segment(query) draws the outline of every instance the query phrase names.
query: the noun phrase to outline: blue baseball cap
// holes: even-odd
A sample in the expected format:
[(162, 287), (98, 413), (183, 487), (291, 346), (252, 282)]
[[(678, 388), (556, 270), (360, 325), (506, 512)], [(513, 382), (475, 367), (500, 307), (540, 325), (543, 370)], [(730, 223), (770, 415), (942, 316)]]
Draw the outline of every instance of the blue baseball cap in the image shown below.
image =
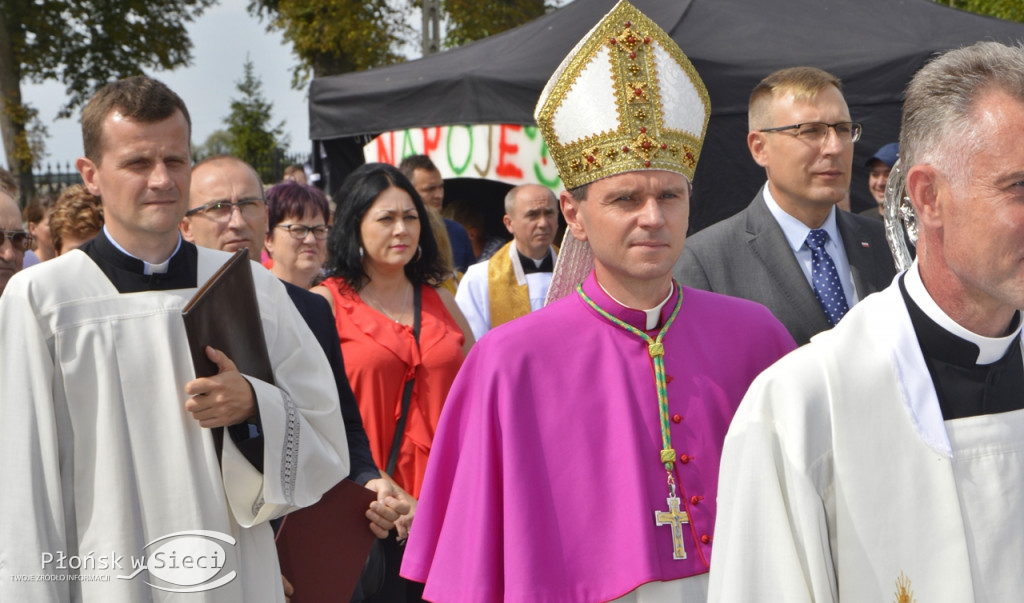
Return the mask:
[(873, 161), (880, 161), (891, 168), (897, 160), (899, 155), (899, 147), (898, 143), (894, 142), (883, 146), (870, 158), (866, 161), (865, 165), (869, 167)]

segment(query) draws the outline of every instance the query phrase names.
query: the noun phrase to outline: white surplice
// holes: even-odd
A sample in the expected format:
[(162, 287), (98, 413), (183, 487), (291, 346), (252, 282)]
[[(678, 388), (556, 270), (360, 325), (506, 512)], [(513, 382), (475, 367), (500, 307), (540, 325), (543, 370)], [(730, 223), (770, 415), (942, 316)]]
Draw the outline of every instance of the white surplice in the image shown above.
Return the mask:
[[(13, 277), (0, 300), (0, 507), (0, 601), (206, 602), (283, 601), (277, 557), (268, 520), (313, 502), (348, 473), (348, 451), (333, 378), (326, 359), (278, 280), (265, 270), (253, 268), (263, 326), (277, 386), (251, 378), (264, 433), (263, 474), (253, 468), (225, 433), (222, 464), (218, 463), (211, 434), (186, 411), (184, 385), (195, 377), (180, 311), (196, 290), (188, 289), (120, 294), (91, 258), (77, 250)], [(131, 579), (133, 561), (145, 557), (152, 568), (155, 554), (171, 534), (203, 530), (229, 535), (236, 543), (207, 538), (224, 549), (218, 579), (236, 571), (235, 578), (215, 589), (179, 595), (152, 587), (147, 582), (173, 588), (181, 582), (161, 583), (157, 572), (145, 571)], [(231, 256), (199, 247), (197, 283), (203, 283)], [(46, 554), (54, 561), (43, 567)], [(72, 567), (76, 556), (82, 569)]]
[[(476, 340), (478, 340), (492, 328), (490, 316), (489, 265), (490, 260), (470, 265), (459, 283), (455, 296), (455, 300), (470, 326)], [(518, 285), (527, 285), (531, 312), (544, 307), (553, 272), (535, 272), (528, 274), (524, 272), (516, 246), (512, 244), (507, 247)], [(558, 255), (553, 247), (548, 251), (553, 257)]]
[(735, 416), (725, 441), (721, 468), (715, 556), (711, 568), (709, 601), (865, 602), (902, 601), (963, 603), (1017, 601), (1024, 591), (1022, 510), (1024, 506), (1024, 410), (944, 421), (932, 381), (897, 283), (856, 305), (833, 330), (822, 333), (763, 373), (753, 384)]

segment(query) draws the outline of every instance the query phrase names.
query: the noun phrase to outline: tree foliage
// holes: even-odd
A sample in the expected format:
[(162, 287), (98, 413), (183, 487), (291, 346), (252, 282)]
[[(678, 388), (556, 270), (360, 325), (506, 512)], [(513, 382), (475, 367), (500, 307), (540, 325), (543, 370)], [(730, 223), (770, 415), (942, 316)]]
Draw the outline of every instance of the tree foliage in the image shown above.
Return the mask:
[[(268, 20), (270, 30), (280, 30), (300, 61), (294, 73), (292, 84), (297, 89), (305, 86), (311, 78), (369, 69), (406, 60), (401, 50), (405, 44), (418, 49), (420, 45), (413, 37), (419, 28), (419, 20), (413, 28), (411, 21), (420, 17), (416, 9), (421, 8), (421, 0), (250, 0), (248, 11)], [(542, 15), (551, 7), (563, 4), (568, 0), (553, 0), (553, 5), (545, 4), (544, 0), (442, 0), (442, 11), (448, 23), (445, 46), (451, 47), (486, 37), (527, 22)]]
[(223, 129), (217, 129), (209, 134), (203, 143), (195, 147), (193, 151), (193, 156), (196, 161), (201, 159), (218, 155), (231, 154), (231, 149), (230, 145), (231, 139), (230, 133)]
[(249, 12), (269, 21), (268, 29), (281, 31), (285, 39), (292, 44), (293, 51), (300, 62), (294, 71), (292, 85), (297, 89), (303, 87), (310, 78), (356, 71), (401, 62), (405, 58), (396, 50), (411, 35), (403, 11), (387, 0), (250, 0)]
[(31, 128), (33, 109), (24, 105), (21, 93), (22, 81), (40, 83), (49, 80), (61, 82), (66, 87), (67, 101), (57, 117), (68, 117), (97, 89), (108, 81), (140, 73), (145, 69), (170, 70), (191, 62), (191, 44), (185, 26), (217, 0), (0, 0), (0, 132), (3, 136), (7, 162), (13, 171), (23, 175), (22, 182), (31, 182), (32, 161), (39, 159), (40, 130)]
[[(264, 98), (262, 91), (262, 81), (255, 75), (253, 63), (247, 57), (244, 67), (243, 79), (234, 83), (242, 98), (232, 100), (229, 114), (224, 120), (228, 136), (227, 144), (229, 153), (255, 166), (268, 165), (268, 159), (282, 155), (288, 144), (287, 138), (283, 137), (284, 120), (275, 126), (271, 124), (273, 105)], [(267, 181), (271, 178), (270, 174), (260, 173), (261, 177)]]
[(1024, 4), (1019, 0), (948, 0), (947, 4), (956, 8), (984, 15), (1020, 22), (1024, 22)]
[(455, 47), (499, 33), (530, 21), (544, 15), (550, 7), (542, 0), (512, 0), (485, 2), (478, 0), (442, 0), (442, 10), (448, 20), (445, 42), (445, 47)]

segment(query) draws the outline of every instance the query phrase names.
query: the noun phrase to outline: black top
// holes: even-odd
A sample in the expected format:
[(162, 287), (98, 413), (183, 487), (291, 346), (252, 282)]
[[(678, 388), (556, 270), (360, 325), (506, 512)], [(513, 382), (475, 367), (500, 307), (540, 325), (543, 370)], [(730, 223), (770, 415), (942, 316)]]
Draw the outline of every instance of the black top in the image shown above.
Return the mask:
[[(901, 292), (906, 303), (917, 338), (936, 389), (943, 416), (945, 420), (1005, 412), (1024, 408), (1024, 371), (1019, 334), (1009, 346), (1002, 358), (990, 364), (980, 365), (976, 363), (980, 351), (978, 346), (951, 333), (929, 318), (911, 298), (901, 277), (899, 282)], [(1019, 313), (1014, 320), (1013, 329), (1019, 320)]]

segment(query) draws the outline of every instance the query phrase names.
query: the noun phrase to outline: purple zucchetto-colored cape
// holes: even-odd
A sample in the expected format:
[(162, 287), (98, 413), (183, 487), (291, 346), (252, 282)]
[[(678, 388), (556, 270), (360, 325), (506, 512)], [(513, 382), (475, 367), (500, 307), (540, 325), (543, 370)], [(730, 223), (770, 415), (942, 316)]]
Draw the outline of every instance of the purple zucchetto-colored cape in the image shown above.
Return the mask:
[[(666, 470), (658, 458), (662, 447), (654, 375), (645, 342), (599, 315), (576, 294), (489, 332), (472, 350), (449, 394), (433, 444), (419, 506), (402, 567), (403, 576), (426, 583), (425, 598), (440, 601), (602, 601), (617, 598), (650, 581), (678, 579), (707, 572), (712, 550), (720, 450), (728, 425), (748, 385), (758, 373), (794, 347), (791, 337), (767, 309), (751, 302), (686, 288), (680, 313), (664, 339), (672, 440), (679, 457), (674, 472), (683, 506), (691, 521), (683, 527), (687, 559), (674, 561), (670, 527), (655, 525), (654, 512), (667, 510)], [(593, 301), (613, 315), (642, 329), (645, 314), (620, 306), (605, 294), (591, 273), (583, 288)], [(675, 294), (662, 309), (662, 323), (669, 316), (676, 302)]]

